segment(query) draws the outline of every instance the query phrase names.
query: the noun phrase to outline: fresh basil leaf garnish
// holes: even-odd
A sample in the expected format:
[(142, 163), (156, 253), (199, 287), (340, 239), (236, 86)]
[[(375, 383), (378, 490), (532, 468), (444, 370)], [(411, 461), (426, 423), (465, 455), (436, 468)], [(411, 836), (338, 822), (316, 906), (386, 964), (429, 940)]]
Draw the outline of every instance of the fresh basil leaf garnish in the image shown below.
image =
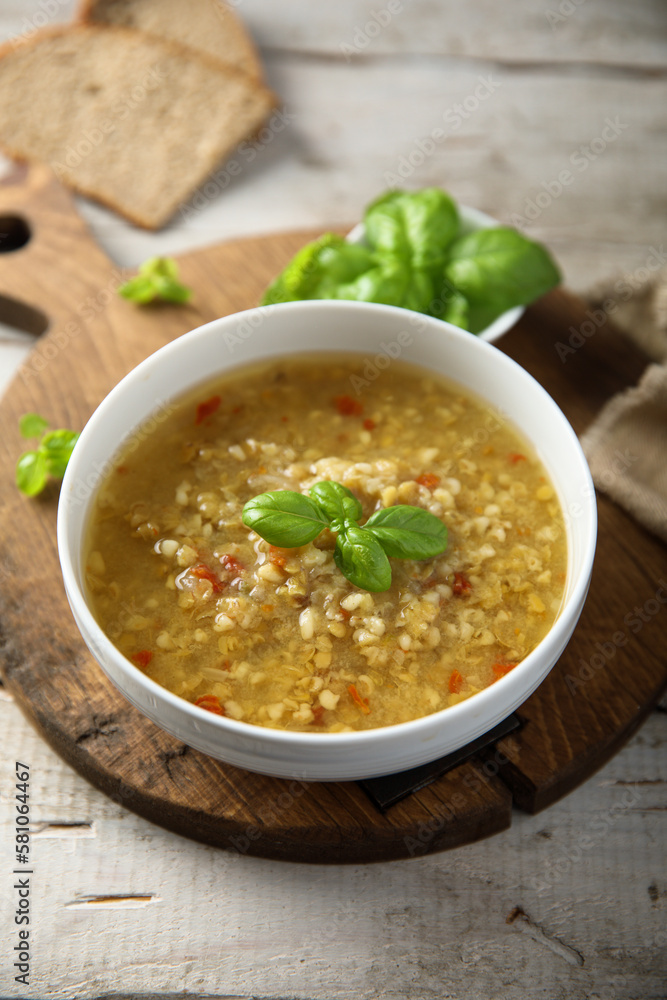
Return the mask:
[(381, 544), (387, 555), (395, 558), (420, 560), (430, 558), (440, 554), (445, 550), (447, 543), (447, 527), (439, 518), (422, 508), (408, 505), (398, 505), (377, 510), (367, 521), (363, 529), (373, 534)]
[(303, 546), (314, 540), (329, 523), (313, 500), (299, 493), (290, 491), (272, 491), (260, 495), (247, 502), (243, 508), (242, 517), (243, 523), (273, 545), (288, 548)]
[(300, 547), (314, 540), (327, 526), (336, 536), (334, 561), (343, 574), (358, 587), (371, 591), (385, 591), (391, 584), (391, 568), (387, 557), (418, 560), (430, 558), (443, 552), (447, 543), (447, 528), (437, 517), (422, 508), (403, 505), (382, 509), (374, 513), (362, 528), (357, 522), (362, 515), (362, 505), (348, 488), (337, 482), (321, 481), (310, 487), (310, 496), (290, 491), (275, 491), (259, 495), (246, 503), (242, 513), (242, 522), (271, 544), (284, 548)]
[(310, 488), (309, 494), (325, 515), (330, 522), (340, 520), (340, 521), (351, 520), (358, 521), (363, 512), (361, 504), (348, 488), (336, 482), (330, 481), (320, 481)]
[(348, 580), (360, 588), (373, 592), (387, 591), (391, 584), (391, 568), (384, 549), (372, 534), (357, 526), (352, 525), (338, 535), (334, 552), (334, 562)]

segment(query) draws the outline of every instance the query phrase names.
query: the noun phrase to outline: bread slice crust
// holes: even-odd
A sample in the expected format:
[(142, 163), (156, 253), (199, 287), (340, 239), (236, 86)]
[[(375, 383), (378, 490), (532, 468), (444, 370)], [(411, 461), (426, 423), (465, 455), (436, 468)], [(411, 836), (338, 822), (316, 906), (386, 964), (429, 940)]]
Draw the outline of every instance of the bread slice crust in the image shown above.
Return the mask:
[(258, 81), (263, 81), (263, 69), (257, 49), (242, 21), (231, 6), (223, 0), (175, 0), (175, 5), (166, 0), (81, 0), (75, 17), (80, 23), (130, 27), (167, 40), (179, 42), (202, 54), (235, 67)]
[(47, 29), (17, 44), (8, 43), (0, 47), (0, 147), (15, 159), (48, 162), (63, 183), (111, 208), (142, 228), (159, 229), (189, 199), (216, 167), (258, 129), (277, 105), (276, 96), (241, 72), (180, 45), (124, 28), (77, 25)]

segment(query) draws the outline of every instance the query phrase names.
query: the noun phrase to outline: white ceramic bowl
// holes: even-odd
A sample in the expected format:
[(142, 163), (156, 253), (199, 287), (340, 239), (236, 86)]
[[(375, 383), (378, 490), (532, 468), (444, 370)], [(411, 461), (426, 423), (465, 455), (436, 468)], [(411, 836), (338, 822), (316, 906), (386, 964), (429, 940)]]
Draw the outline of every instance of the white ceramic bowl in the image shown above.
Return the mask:
[[(475, 335), (470, 335), (489, 342), (494, 342), (511, 329), (518, 321), (525, 311), (524, 307), (518, 306), (506, 311), (499, 316), (487, 327)], [(461, 222), (461, 235), (466, 235), (477, 230), (500, 227), (501, 223), (481, 211), (462, 205), (458, 205), (459, 215)], [(350, 243), (365, 244), (365, 227), (363, 221), (352, 229), (346, 238)]]
[[(58, 517), (58, 541), (64, 582), (75, 620), (91, 653), (114, 684), (142, 712), (186, 744), (239, 767), (280, 777), (308, 780), (348, 780), (375, 776), (413, 767), (448, 753), (488, 731), (516, 708), (536, 689), (560, 656), (582, 611), (591, 573), (596, 538), (596, 505), (589, 470), (574, 432), (553, 400), (529, 374), (494, 347), (441, 321), (395, 307), (344, 301), (304, 301), (257, 308), (216, 320), (172, 342), (144, 361), (116, 386), (91, 417), (74, 451), (63, 482)], [(248, 362), (302, 352), (337, 350), (385, 356), (388, 348), (405, 360), (436, 370), (485, 398), (499, 414), (511, 420), (537, 451), (558, 491), (567, 524), (568, 568), (563, 607), (548, 635), (526, 659), (497, 683), (455, 706), (408, 723), (356, 733), (316, 734), (265, 729), (203, 711), (152, 682), (117, 650), (98, 626), (87, 604), (82, 563), (86, 527), (98, 484), (118, 450), (161, 405), (216, 374)]]

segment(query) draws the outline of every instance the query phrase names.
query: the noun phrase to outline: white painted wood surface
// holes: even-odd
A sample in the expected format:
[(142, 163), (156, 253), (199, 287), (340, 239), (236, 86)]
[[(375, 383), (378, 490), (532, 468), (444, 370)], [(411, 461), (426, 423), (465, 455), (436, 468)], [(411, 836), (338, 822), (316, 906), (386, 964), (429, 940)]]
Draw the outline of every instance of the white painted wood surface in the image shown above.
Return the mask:
[[(667, 996), (666, 715), (656, 711), (626, 748), (586, 785), (536, 818), (516, 813), (511, 831), (452, 853), (405, 862), (361, 867), (300, 867), (227, 854), (192, 843), (151, 825), (92, 789), (44, 744), (0, 690), (0, 997), (89, 999), (100, 996), (191, 995), (321, 998), (454, 998), (524, 1000), (658, 1000)], [(381, 31), (365, 27), (386, 19), (387, 0), (340, 0), (335, 4), (290, 0), (243, 0), (237, 5), (262, 47), (270, 81), (293, 119), (227, 189), (159, 234), (145, 234), (82, 199), (78, 204), (104, 248), (122, 265), (246, 234), (352, 222), (387, 180), (446, 118), (447, 135), (405, 181), (410, 186), (440, 183), (461, 200), (509, 222), (568, 168), (574, 179), (543, 208), (527, 230), (550, 245), (562, 264), (568, 285), (580, 291), (610, 273), (633, 275), (664, 240), (667, 76), (665, 31), (667, 8), (660, 0), (518, 0), (500, 5), (489, 0), (405, 0)], [(14, 984), (10, 958), (14, 929), (12, 772), (15, 758), (31, 763), (34, 836), (34, 950), (31, 987)], [(0, 36), (6, 38), (42, 19), (68, 19), (72, 0), (0, 0)], [(619, 132), (580, 169), (577, 156), (603, 132), (610, 118)], [(0, 386), (20, 359), (21, 346), (0, 343)], [(466, 100), (470, 117), (452, 126)], [(481, 79), (493, 93), (474, 98)]]

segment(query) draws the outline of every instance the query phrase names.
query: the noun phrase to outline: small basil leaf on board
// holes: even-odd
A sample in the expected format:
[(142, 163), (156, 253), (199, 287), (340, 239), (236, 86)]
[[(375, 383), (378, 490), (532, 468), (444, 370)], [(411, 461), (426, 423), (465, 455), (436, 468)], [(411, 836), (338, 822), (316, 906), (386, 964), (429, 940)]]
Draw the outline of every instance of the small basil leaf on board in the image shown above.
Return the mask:
[(259, 495), (246, 503), (242, 512), (242, 522), (249, 528), (253, 530), (272, 545), (289, 548), (303, 546), (314, 540), (324, 528), (328, 527), (328, 522), (316, 504), (309, 498), (299, 493), (291, 491), (273, 491)]
[(447, 528), (439, 518), (422, 508), (408, 505), (399, 505), (381, 509), (375, 512), (364, 525), (363, 530), (371, 533), (379, 542), (387, 555), (396, 558), (420, 560), (436, 556), (444, 552), (447, 544)]
[(43, 453), (36, 451), (28, 451), (19, 457), (16, 467), (16, 483), (19, 489), (26, 495), (31, 497), (40, 493), (45, 487), (48, 475), (47, 463)]
[(63, 477), (74, 447), (79, 437), (78, 432), (62, 429), (47, 432), (40, 443), (39, 450), (45, 459), (48, 471), (55, 479)]
[(309, 493), (329, 521), (350, 519), (356, 521), (362, 516), (363, 510), (361, 504), (348, 488), (336, 482), (328, 481), (320, 481), (310, 488)]
[(443, 264), (446, 248), (457, 235), (459, 227), (458, 211), (454, 202), (448, 194), (440, 189), (432, 187), (413, 192), (389, 191), (370, 205), (366, 212), (364, 220), (367, 241), (377, 254), (399, 259), (416, 269), (427, 268)]
[(153, 279), (156, 296), (160, 298), (164, 301), (179, 304), (186, 303), (191, 297), (192, 293), (190, 289), (171, 278), (162, 276), (157, 276)]
[(497, 314), (515, 306), (527, 304), (557, 285), (560, 280), (559, 271), (545, 248), (531, 241), (515, 230), (503, 227), (498, 227), (474, 232), (455, 241), (449, 248), (449, 258), (444, 269), (445, 276), (471, 303), (497, 309)]
[(130, 279), (118, 289), (118, 293), (124, 298), (139, 305), (147, 304), (153, 301), (155, 297), (154, 285), (152, 279), (144, 275), (139, 275)]
[(192, 291), (178, 281), (179, 274), (178, 266), (173, 258), (161, 257), (152, 257), (140, 265), (138, 274), (119, 287), (118, 292), (121, 296), (139, 305), (145, 305), (157, 299), (172, 303), (181, 304), (191, 299)]
[(34, 413), (23, 414), (19, 421), (19, 429), (22, 437), (29, 439), (41, 437), (48, 426), (48, 421), (39, 415)]
[(336, 565), (346, 578), (356, 586), (371, 592), (383, 592), (391, 586), (391, 568), (386, 554), (379, 542), (368, 532), (358, 526), (350, 525), (342, 532), (338, 534), (334, 551), (334, 560)]

